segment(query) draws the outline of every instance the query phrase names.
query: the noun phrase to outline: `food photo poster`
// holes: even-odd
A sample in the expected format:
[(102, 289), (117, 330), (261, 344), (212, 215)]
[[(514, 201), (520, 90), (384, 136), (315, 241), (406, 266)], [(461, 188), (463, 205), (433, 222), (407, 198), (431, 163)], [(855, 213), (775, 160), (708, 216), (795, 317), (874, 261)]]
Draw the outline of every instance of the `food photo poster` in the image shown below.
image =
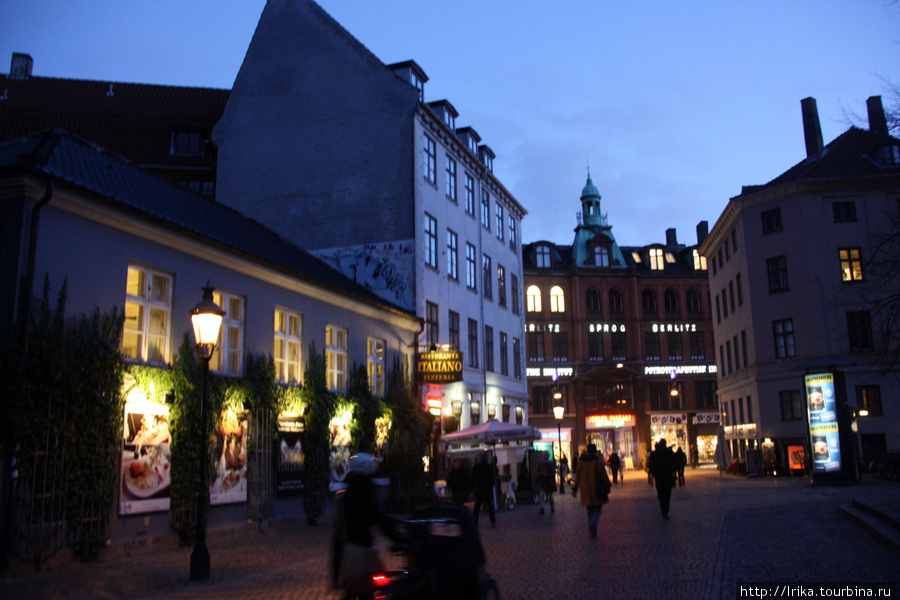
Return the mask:
[(123, 429), (123, 445), (120, 478), (119, 514), (124, 515), (166, 511), (170, 508), (171, 467), (170, 438), (168, 423), (168, 409), (165, 405), (148, 401), (126, 402)]

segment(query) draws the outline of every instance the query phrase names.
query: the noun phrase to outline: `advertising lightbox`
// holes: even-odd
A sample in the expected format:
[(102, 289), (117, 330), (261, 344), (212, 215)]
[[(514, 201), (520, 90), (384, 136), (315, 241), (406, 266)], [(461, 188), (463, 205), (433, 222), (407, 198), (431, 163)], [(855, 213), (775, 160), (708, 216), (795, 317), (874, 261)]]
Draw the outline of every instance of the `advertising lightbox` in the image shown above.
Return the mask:
[(807, 402), (807, 406), (813, 473), (826, 473), (841, 471), (841, 451), (834, 376), (833, 372), (805, 375), (804, 380)]

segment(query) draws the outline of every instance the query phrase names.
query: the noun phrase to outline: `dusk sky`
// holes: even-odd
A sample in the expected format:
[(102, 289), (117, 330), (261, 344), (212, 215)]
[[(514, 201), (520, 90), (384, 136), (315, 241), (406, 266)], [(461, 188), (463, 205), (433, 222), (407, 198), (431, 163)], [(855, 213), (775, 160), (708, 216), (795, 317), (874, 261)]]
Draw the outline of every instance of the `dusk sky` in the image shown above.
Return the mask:
[[(695, 245), (697, 222), (707, 220), (711, 228), (730, 198), (739, 194), (742, 186), (766, 183), (805, 157), (800, 101), (807, 96), (816, 98), (826, 144), (847, 129), (844, 109), (865, 117), (865, 98), (886, 93), (885, 80), (900, 84), (900, 3), (887, 0), (661, 1), (437, 0), (320, 0), (321, 6), (385, 64), (414, 59), (431, 78), (425, 87), (426, 101), (447, 99), (460, 111), (457, 126), (472, 126), (496, 154), (494, 173), (529, 213), (524, 222), (522, 240), (571, 244), (588, 165), (618, 243), (632, 247), (665, 240), (665, 229), (676, 227), (680, 243)], [(218, 1), (208, 0), (0, 0), (0, 72), (8, 73), (12, 52), (31, 54), (36, 76), (225, 88), (231, 88), (265, 3), (261, 0)]]

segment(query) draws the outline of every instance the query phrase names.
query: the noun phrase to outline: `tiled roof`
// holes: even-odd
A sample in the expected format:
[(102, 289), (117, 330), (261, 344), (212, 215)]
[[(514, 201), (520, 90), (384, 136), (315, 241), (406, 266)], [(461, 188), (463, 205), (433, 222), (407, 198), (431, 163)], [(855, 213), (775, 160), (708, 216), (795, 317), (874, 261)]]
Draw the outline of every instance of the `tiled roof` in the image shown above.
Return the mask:
[(174, 156), (170, 153), (172, 132), (174, 128), (203, 132), (205, 138), (209, 139), (213, 127), (223, 112), (231, 90), (40, 77), (16, 78), (0, 75), (0, 143), (52, 128), (62, 128), (144, 165), (181, 167), (214, 166), (209, 151), (202, 156)]
[[(640, 254), (646, 247), (632, 247), (622, 246), (620, 249), (625, 260), (625, 270), (619, 269), (610, 270), (606, 269), (597, 271), (597, 276), (604, 276), (610, 274), (618, 275), (628, 273), (658, 277), (686, 276), (691, 277), (706, 277), (706, 271), (698, 271), (693, 268), (693, 247), (667, 247), (660, 244), (664, 251), (673, 255), (675, 259), (674, 263), (667, 262), (663, 271), (653, 270), (643, 261), (639, 263), (634, 260), (633, 252)], [(534, 274), (544, 271), (535, 267), (535, 256), (534, 247), (541, 245), (550, 245), (551, 251), (550, 255), (551, 267), (546, 273), (573, 272), (572, 246), (555, 244), (544, 242), (535, 242), (523, 246), (523, 269), (525, 273)], [(592, 267), (583, 267), (585, 275), (590, 275)]]
[(374, 294), (262, 225), (237, 211), (207, 198), (201, 197), (145, 171), (133, 163), (99, 146), (59, 129), (53, 129), (0, 145), (0, 178), (22, 172), (53, 177), (58, 182), (65, 182), (101, 196), (121, 210), (132, 213), (138, 218), (155, 221), (185, 234), (250, 257), (301, 280), (410, 317), (409, 313)]

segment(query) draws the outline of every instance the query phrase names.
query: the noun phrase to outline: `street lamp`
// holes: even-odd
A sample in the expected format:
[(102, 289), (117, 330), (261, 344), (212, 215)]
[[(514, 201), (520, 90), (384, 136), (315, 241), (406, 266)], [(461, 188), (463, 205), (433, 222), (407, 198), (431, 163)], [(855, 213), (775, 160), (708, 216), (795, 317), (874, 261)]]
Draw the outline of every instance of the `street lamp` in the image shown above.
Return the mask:
[(204, 287), (202, 300), (190, 312), (196, 346), (203, 365), (201, 402), (200, 411), (200, 440), (201, 444), (200, 467), (201, 471), (200, 482), (201, 488), (197, 498), (196, 532), (193, 551), (191, 556), (190, 579), (196, 581), (209, 579), (210, 571), (210, 558), (206, 542), (206, 536), (209, 488), (208, 473), (208, 440), (207, 417), (209, 362), (218, 340), (219, 332), (225, 312), (213, 300), (213, 288), (208, 280)]
[[(562, 401), (562, 393), (557, 390), (553, 393), (554, 401), (553, 412), (557, 421), (558, 429), (559, 459), (559, 464), (561, 464), (562, 453), (561, 420), (563, 419), (565, 408)], [(562, 473), (560, 472), (559, 494), (565, 494), (564, 479)]]

